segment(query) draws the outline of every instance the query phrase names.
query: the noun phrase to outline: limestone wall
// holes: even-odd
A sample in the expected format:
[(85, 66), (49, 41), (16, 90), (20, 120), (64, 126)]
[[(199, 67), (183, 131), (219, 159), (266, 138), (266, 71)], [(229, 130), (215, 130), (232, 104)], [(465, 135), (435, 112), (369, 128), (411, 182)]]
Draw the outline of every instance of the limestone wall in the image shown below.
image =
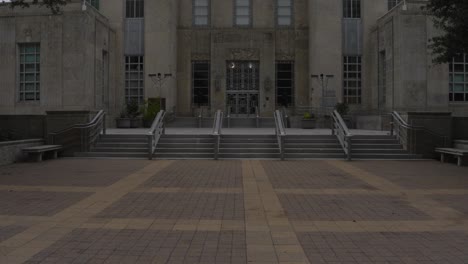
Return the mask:
[(0, 142), (0, 166), (10, 164), (16, 162), (23, 161), (28, 157), (22, 153), (22, 149), (28, 147), (38, 146), (43, 144), (43, 139), (30, 139), (28, 140), (11, 141), (5, 142)]

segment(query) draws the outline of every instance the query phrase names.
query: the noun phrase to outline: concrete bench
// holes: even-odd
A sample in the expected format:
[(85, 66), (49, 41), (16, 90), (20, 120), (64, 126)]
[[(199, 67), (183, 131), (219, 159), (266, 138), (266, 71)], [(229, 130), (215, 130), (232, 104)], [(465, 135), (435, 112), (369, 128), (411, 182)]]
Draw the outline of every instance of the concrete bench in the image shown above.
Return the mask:
[(41, 145), (43, 146), (38, 146), (26, 148), (22, 149), (24, 153), (26, 153), (30, 156), (35, 156), (35, 161), (39, 162), (43, 160), (43, 155), (48, 152), (52, 152), (52, 158), (56, 159), (58, 156), (58, 151), (62, 150), (62, 145)]
[(457, 158), (457, 164), (458, 166), (462, 166), (464, 164), (464, 160), (467, 160), (468, 156), (468, 149), (447, 148), (446, 148), (438, 148), (434, 151), (441, 154), (441, 161), (442, 163), (445, 162), (445, 155), (449, 155), (454, 156)]

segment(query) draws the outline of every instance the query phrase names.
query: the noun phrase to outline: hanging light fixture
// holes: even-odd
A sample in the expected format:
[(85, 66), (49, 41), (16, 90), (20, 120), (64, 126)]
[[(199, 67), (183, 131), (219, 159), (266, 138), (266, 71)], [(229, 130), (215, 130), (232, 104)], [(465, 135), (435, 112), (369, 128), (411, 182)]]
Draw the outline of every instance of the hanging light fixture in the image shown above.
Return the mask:
[(236, 66), (234, 62), (231, 62), (230, 67), (232, 69), (234, 69)]

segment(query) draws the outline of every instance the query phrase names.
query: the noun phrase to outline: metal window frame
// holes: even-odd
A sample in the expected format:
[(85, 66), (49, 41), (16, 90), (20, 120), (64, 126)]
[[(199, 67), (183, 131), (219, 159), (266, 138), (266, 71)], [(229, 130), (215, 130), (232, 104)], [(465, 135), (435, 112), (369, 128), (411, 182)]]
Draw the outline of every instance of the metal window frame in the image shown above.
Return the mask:
[[(449, 103), (468, 103), (468, 54), (462, 54), (464, 55), (459, 55), (463, 57), (463, 61), (456, 61), (456, 58), (454, 57), (448, 66), (449, 68)], [(454, 78), (456, 74), (460, 74), (464, 76), (464, 81), (462, 82), (456, 82)], [(464, 87), (464, 91), (462, 92), (455, 92), (455, 85), (463, 85)], [(463, 72), (456, 72), (455, 69), (455, 65), (463, 65)], [(458, 94), (463, 94), (464, 99), (460, 101), (461, 100), (455, 100), (455, 95)], [(450, 87), (452, 87), (452, 90), (450, 90)]]
[(208, 6), (206, 7), (208, 12), (207, 17), (207, 24), (199, 25), (201, 24), (196, 24), (196, 18), (199, 17), (203, 17), (195, 15), (195, 8), (197, 7), (195, 3), (196, 1), (197, 0), (192, 0), (192, 26), (195, 27), (202, 28), (206, 28), (211, 26), (211, 0), (207, 0), (208, 2)]
[(86, 0), (86, 4), (87, 3), (91, 6), (98, 10), (99, 10), (100, 6), (100, 0)]
[[(145, 55), (125, 55), (124, 62), (124, 92), (125, 102), (129, 102), (135, 99), (137, 100), (139, 104), (143, 104), (145, 97), (145, 69), (144, 65)], [(132, 79), (127, 78), (127, 74), (131, 74), (132, 73), (136, 73), (143, 78), (135, 78), (137, 79), (130, 78)], [(130, 66), (135, 64), (141, 66), (138, 71), (134, 71), (130, 70)], [(133, 81), (137, 81), (139, 85), (142, 82), (142, 86), (133, 87), (128, 84)], [(138, 96), (134, 96), (129, 92), (132, 90), (138, 90)], [(135, 57), (138, 58), (136, 63), (132, 63), (130, 59)], [(128, 65), (128, 70), (126, 69)], [(128, 90), (128, 95), (126, 94)]]
[[(35, 42), (31, 43), (18, 43), (18, 76), (17, 74), (18, 82), (18, 102), (36, 102), (41, 100), (41, 84), (40, 71), (41, 67), (37, 68), (38, 64), (41, 65), (41, 58), (40, 56), (41, 46), (39, 42)], [(27, 64), (34, 64), (34, 72), (28, 72), (34, 74), (34, 81), (26, 81), (26, 76), (27, 72), (20, 70), (24, 64), (24, 70)], [(21, 62), (21, 56), (25, 56), (27, 55), (34, 55), (34, 63)], [(34, 84), (34, 91), (26, 91), (26, 84)], [(34, 52), (25, 52), (26, 46), (34, 46)], [(33, 94), (34, 99), (26, 99), (26, 94)], [(23, 76), (23, 80), (21, 80), (21, 76)], [(39, 64), (37, 61), (39, 57)], [(37, 80), (39, 76), (39, 81)]]
[[(211, 104), (211, 64), (209, 60), (195, 60), (191, 62), (192, 67), (191, 72), (191, 102), (192, 106), (200, 105), (201, 106), (210, 106)], [(206, 104), (199, 104), (195, 102), (195, 88), (201, 88), (199, 87), (195, 87), (194, 83), (195, 79), (195, 72), (196, 72), (195, 68), (195, 64), (206, 64), (208, 67), (208, 76), (207, 80), (209, 85), (205, 88), (207, 89), (208, 101)], [(201, 79), (196, 79), (199, 80), (203, 80)], [(199, 71), (197, 72), (201, 72), (203, 71)]]
[[(342, 1), (343, 11), (343, 18), (353, 18), (358, 19), (362, 18), (362, 1), (360, 0), (344, 0)], [(346, 7), (349, 2), (350, 4), (350, 9), (348, 10)], [(350, 12), (348, 13), (345, 11), (349, 11)], [(357, 11), (355, 10), (358, 9)], [(356, 15), (354, 14), (357, 13)]]
[[(124, 18), (128, 19), (129, 18), (144, 18), (145, 14), (145, 1), (143, 0), (125, 0), (124, 5), (124, 14), (125, 14)], [(132, 6), (133, 4), (133, 11), (131, 15), (129, 17), (127, 7), (129, 2)], [(137, 12), (137, 2), (141, 2), (142, 6), (142, 12), (141, 14), (137, 14), (140, 12)]]
[[(295, 26), (295, 16), (294, 8), (295, 10), (294, 0), (287, 0), (291, 2), (290, 3), (291, 15), (289, 16), (280, 16), (279, 13), (279, 1), (281, 0), (276, 0), (275, 11), (275, 17), (276, 19), (275, 24), (277, 28), (291, 28)], [(280, 25), (279, 22), (279, 18), (282, 17), (290, 17), (291, 21), (289, 25)]]
[(388, 2), (388, 10), (390, 10), (397, 6), (402, 0), (387, 0)]
[[(288, 64), (292, 66), (291, 69), (291, 79), (281, 79), (284, 80), (291, 80), (291, 87), (288, 88), (291, 90), (291, 101), (289, 106), (294, 106), (295, 104), (295, 84), (296, 86), (295, 77), (296, 77), (295, 72), (295, 61), (293, 60), (278, 60), (276, 61), (275, 62), (275, 102), (277, 106), (279, 106), (278, 97), (278, 65), (281, 64)], [(283, 87), (282, 89), (288, 89)]]
[[(343, 101), (348, 104), (358, 105), (362, 104), (362, 55), (344, 55), (343, 58)], [(359, 74), (360, 77), (352, 78), (346, 76), (350, 73), (354, 73)], [(356, 65), (356, 70), (350, 72), (349, 67), (345, 67), (345, 66)], [(356, 82), (356, 87), (348, 87), (350, 81)], [(350, 94), (345, 92), (352, 90), (356, 90), (356, 95), (348, 95)], [(360, 59), (353, 63), (349, 62), (349, 58), (353, 58)], [(355, 101), (350, 99), (357, 99)], [(361, 85), (357, 85), (358, 82)]]
[[(237, 6), (238, 8), (237, 1), (239, 0), (233, 0), (233, 25), (234, 27), (243, 28), (251, 28), (253, 25), (253, 11), (252, 0), (247, 0), (249, 4), (248, 8), (249, 10), (249, 16), (248, 14), (249, 19), (249, 23), (246, 25), (241, 25), (237, 24), (237, 18), (239, 17), (237, 14)], [(242, 7), (246, 7), (244, 6), (239, 6)], [(244, 17), (243, 15), (242, 17)]]

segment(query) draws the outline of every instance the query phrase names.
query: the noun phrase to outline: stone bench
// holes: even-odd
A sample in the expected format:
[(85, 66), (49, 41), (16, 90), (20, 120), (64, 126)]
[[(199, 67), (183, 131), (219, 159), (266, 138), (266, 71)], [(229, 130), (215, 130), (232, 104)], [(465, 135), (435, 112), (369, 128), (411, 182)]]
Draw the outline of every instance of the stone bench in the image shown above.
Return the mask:
[(442, 163), (445, 162), (445, 155), (449, 155), (454, 156), (457, 158), (457, 164), (458, 166), (462, 166), (466, 161), (468, 158), (468, 149), (448, 148), (438, 148), (434, 151), (441, 154), (441, 161)]
[(35, 161), (39, 162), (43, 160), (43, 155), (48, 152), (52, 152), (52, 158), (55, 159), (58, 157), (58, 152), (62, 149), (62, 145), (42, 145), (40, 146), (30, 147), (22, 149), (24, 153), (26, 153), (30, 156), (35, 156)]

